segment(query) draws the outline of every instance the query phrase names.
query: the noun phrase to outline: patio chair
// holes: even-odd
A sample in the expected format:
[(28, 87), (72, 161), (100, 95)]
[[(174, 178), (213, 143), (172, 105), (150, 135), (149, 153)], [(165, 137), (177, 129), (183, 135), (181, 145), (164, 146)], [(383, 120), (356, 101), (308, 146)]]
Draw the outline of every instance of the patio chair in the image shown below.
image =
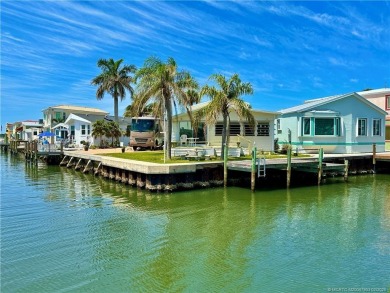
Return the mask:
[(186, 134), (182, 134), (180, 137), (180, 145), (187, 145), (187, 135)]

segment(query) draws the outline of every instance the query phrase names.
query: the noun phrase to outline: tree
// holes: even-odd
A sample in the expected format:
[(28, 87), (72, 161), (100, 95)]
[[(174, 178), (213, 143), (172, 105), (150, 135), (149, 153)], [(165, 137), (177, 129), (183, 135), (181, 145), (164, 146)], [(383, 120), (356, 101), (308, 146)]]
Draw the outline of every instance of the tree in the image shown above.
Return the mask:
[[(166, 64), (156, 57), (150, 57), (145, 60), (144, 65), (136, 74), (137, 85), (136, 98), (134, 101), (134, 107), (139, 109), (148, 104), (152, 101), (156, 103), (155, 109), (157, 112), (157, 108), (162, 114), (166, 111), (167, 117), (166, 142), (168, 159), (171, 159), (172, 118), (172, 110), (173, 104), (176, 100), (179, 104), (183, 104), (186, 96), (186, 92), (190, 89), (198, 89), (198, 84), (188, 71), (178, 71), (176, 61), (172, 58), (168, 58)], [(160, 118), (165, 116), (160, 114)]]
[[(138, 105), (142, 108), (136, 108), (134, 103), (129, 105), (125, 108), (124, 117), (140, 117), (149, 115), (153, 115), (156, 111), (156, 107), (158, 112), (158, 106), (155, 104), (157, 103), (150, 103), (146, 105)], [(154, 116), (160, 117), (159, 114), (159, 113), (156, 113), (158, 114)]]
[(119, 137), (122, 136), (122, 132), (120, 128), (119, 123), (115, 121), (110, 121), (107, 123), (107, 127), (105, 129), (105, 135), (112, 138), (111, 146), (113, 147), (114, 145), (114, 138), (116, 138), (118, 142), (119, 141)]
[(229, 79), (220, 74), (212, 74), (209, 79), (215, 82), (216, 86), (205, 85), (200, 92), (201, 96), (205, 95), (210, 97), (211, 101), (208, 105), (197, 112), (196, 117), (197, 121), (204, 116), (206, 124), (215, 124), (219, 115), (222, 115), (223, 120), (222, 139), (222, 144), (221, 159), (224, 155), (224, 144), (228, 145), (230, 136), (229, 132), (230, 118), (230, 112), (235, 111), (240, 119), (246, 119), (253, 127), (255, 124), (255, 120), (248, 104), (244, 102), (241, 98), (242, 95), (253, 94), (253, 89), (250, 83), (243, 83), (237, 74), (232, 75)]
[(95, 138), (99, 137), (100, 139), (100, 146), (101, 148), (103, 143), (102, 138), (105, 133), (106, 133), (107, 123), (103, 120), (96, 120), (92, 125), (92, 136)]
[(193, 136), (197, 138), (198, 126), (198, 121), (195, 120), (193, 116), (191, 108), (194, 104), (198, 104), (201, 100), (201, 96), (200, 96), (198, 91), (193, 89), (189, 89), (184, 97), (183, 102), (183, 106), (184, 106), (189, 117), (190, 121), (193, 131)]
[(113, 97), (114, 101), (114, 113), (115, 121), (119, 122), (118, 117), (118, 106), (119, 98), (122, 100), (126, 97), (126, 89), (130, 94), (131, 98), (133, 94), (133, 89), (131, 85), (135, 79), (128, 74), (135, 73), (136, 69), (135, 65), (122, 65), (123, 59), (115, 61), (111, 58), (107, 60), (103, 59), (98, 60), (97, 66), (103, 71), (91, 81), (91, 84), (98, 86), (96, 93), (97, 100), (101, 100), (106, 92)]

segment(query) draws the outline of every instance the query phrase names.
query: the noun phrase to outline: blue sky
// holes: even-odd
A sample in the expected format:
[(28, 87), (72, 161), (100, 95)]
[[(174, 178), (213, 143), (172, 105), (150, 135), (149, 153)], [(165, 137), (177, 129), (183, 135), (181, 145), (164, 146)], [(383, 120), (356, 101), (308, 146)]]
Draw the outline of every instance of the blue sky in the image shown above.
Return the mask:
[[(390, 2), (386, 1), (300, 1), (142, 1), (1, 1), (1, 124), (18, 121), (42, 118), (42, 109), (55, 105), (65, 104), (96, 107), (113, 113), (113, 100), (109, 95), (99, 102), (95, 97), (96, 87), (90, 85), (91, 79), (98, 74), (97, 60), (101, 58), (124, 59), (125, 64), (133, 64), (140, 68), (146, 58), (153, 55), (165, 60), (170, 56), (176, 60), (180, 69), (188, 70), (202, 85), (206, 84), (211, 73), (220, 73), (229, 76), (237, 72), (243, 81), (252, 83), (255, 95), (243, 97), (255, 108), (272, 111), (296, 105), (307, 99), (358, 91), (368, 88), (390, 87)], [(128, 96), (120, 105), (119, 115), (130, 102)]]

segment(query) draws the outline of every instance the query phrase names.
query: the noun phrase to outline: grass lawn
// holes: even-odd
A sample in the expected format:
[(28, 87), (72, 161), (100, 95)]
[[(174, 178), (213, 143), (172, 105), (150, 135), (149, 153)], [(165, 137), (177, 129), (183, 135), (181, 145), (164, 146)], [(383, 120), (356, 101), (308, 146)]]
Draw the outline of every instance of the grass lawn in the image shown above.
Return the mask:
[[(133, 160), (163, 164), (164, 162), (164, 156), (163, 151), (139, 151), (135, 152), (116, 153), (108, 154), (102, 154), (102, 156), (114, 157), (117, 158)], [(166, 163), (194, 163), (200, 161), (191, 161), (173, 157), (170, 161), (166, 160)], [(273, 154), (269, 155), (264, 155), (265, 159), (286, 158), (286, 155), (278, 154)], [(229, 157), (228, 160), (231, 161), (246, 160), (250, 160), (252, 156), (248, 156), (234, 157)], [(212, 161), (222, 161), (219, 157), (211, 160)], [(308, 155), (300, 155), (297, 157), (308, 157)]]

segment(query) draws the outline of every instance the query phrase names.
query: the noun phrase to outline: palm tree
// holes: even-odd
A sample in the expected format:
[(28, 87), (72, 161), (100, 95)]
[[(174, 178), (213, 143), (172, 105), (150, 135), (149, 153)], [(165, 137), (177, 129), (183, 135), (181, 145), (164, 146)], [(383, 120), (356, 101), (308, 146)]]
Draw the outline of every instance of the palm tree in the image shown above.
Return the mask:
[(152, 114), (158, 117), (159, 117), (159, 113), (156, 113), (156, 107), (158, 110), (158, 105), (155, 103), (150, 103), (146, 105), (141, 105), (140, 104), (141, 108), (136, 108), (134, 103), (129, 105), (125, 108), (124, 117), (140, 117)]
[(226, 77), (220, 74), (212, 74), (209, 79), (215, 82), (218, 87), (206, 85), (201, 89), (201, 96), (206, 95), (210, 97), (211, 101), (208, 105), (197, 112), (196, 117), (198, 122), (201, 117), (205, 117), (206, 124), (215, 124), (219, 115), (222, 115), (223, 119), (222, 140), (222, 144), (221, 159), (224, 155), (224, 145), (229, 143), (229, 136), (230, 112), (235, 111), (240, 119), (246, 119), (251, 125), (255, 126), (255, 120), (250, 110), (250, 106), (241, 99), (241, 95), (253, 94), (253, 89), (251, 83), (243, 83), (237, 74), (232, 75), (229, 80)]
[(102, 138), (103, 136), (106, 132), (107, 123), (103, 120), (96, 120), (92, 125), (92, 136), (95, 138), (99, 137), (100, 139), (100, 147), (102, 147), (102, 142), (103, 144)]
[(115, 121), (119, 122), (118, 117), (118, 99), (124, 100), (126, 93), (127, 89), (130, 93), (131, 98), (133, 94), (133, 89), (130, 84), (134, 82), (134, 78), (128, 74), (135, 73), (136, 69), (135, 65), (122, 65), (123, 59), (115, 61), (111, 58), (107, 60), (103, 59), (98, 60), (97, 66), (103, 71), (91, 81), (91, 84), (98, 86), (96, 93), (97, 100), (103, 99), (105, 93), (109, 94), (113, 97), (114, 101), (114, 113)]
[(119, 139), (118, 138), (122, 135), (122, 132), (119, 126), (119, 123), (115, 121), (109, 121), (106, 128), (105, 135), (112, 138), (111, 145), (113, 148), (114, 144), (114, 138), (116, 138), (118, 142)]
[(136, 98), (133, 103), (135, 108), (142, 108), (141, 105), (147, 105), (150, 101), (154, 101), (156, 105), (155, 109), (160, 109), (160, 113), (164, 113), (166, 110), (167, 117), (166, 142), (168, 159), (171, 159), (172, 118), (172, 107), (176, 100), (180, 104), (184, 104), (184, 100), (186, 96), (186, 92), (190, 89), (197, 89), (198, 85), (188, 71), (178, 71), (176, 61), (172, 58), (168, 58), (166, 64), (156, 57), (150, 57), (145, 60), (143, 68), (139, 69), (136, 75), (136, 80), (138, 81)]
[(194, 119), (191, 108), (194, 104), (198, 104), (201, 100), (201, 96), (200, 96), (198, 91), (193, 89), (189, 89), (184, 97), (183, 101), (183, 105), (185, 108), (190, 120), (191, 125), (193, 129), (193, 136), (197, 138), (198, 126), (198, 121)]

